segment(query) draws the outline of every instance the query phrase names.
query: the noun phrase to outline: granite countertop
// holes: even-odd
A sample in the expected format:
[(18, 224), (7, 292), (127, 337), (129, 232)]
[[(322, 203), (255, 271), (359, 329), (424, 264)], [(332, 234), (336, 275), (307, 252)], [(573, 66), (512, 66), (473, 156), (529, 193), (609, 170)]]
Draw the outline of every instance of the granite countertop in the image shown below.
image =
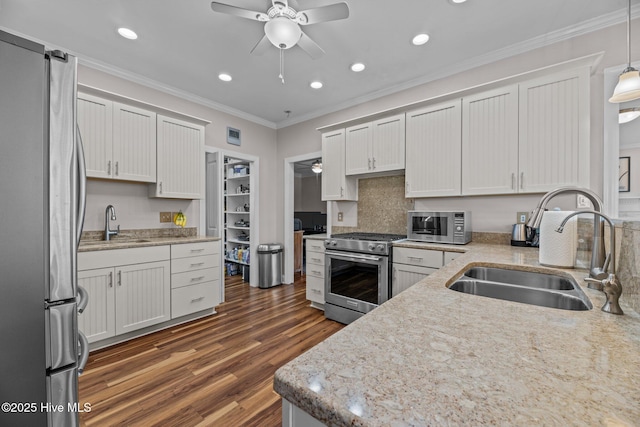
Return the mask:
[(323, 234), (315, 234), (307, 235), (303, 235), (303, 239), (321, 240), (325, 240), (327, 238), (327, 234), (325, 233), (321, 233)]
[(474, 243), (456, 246), (404, 242), (398, 245), (465, 252), (447, 265), (279, 369), (275, 374), (274, 389), (284, 398), (327, 425), (376, 426), (479, 425), (606, 425), (637, 426), (640, 421), (640, 315), (624, 305), (624, 292), (620, 301), (626, 315), (618, 316), (602, 312), (604, 294), (582, 286), (594, 307), (588, 311), (570, 311), (517, 303), (454, 292), (445, 287), (472, 265), (514, 266), (531, 271), (554, 271), (572, 275), (583, 285), (584, 270), (551, 269), (538, 265), (538, 249)]
[(212, 241), (219, 241), (220, 237), (196, 236), (196, 228), (187, 228), (185, 229), (157, 229), (123, 230), (117, 235), (113, 237), (108, 241), (103, 240), (101, 231), (94, 231), (84, 232), (78, 248), (78, 252), (84, 252), (119, 249), (178, 244), (193, 243)]

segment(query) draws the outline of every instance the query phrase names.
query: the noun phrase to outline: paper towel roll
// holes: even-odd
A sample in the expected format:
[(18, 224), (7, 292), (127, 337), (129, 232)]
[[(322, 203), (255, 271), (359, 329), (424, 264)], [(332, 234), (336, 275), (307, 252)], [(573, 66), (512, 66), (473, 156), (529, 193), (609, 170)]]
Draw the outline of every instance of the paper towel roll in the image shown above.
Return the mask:
[(549, 266), (567, 268), (573, 268), (576, 260), (577, 242), (577, 217), (573, 217), (565, 224), (563, 233), (559, 233), (555, 231), (561, 223), (572, 211), (545, 211), (540, 225), (539, 238), (539, 260), (540, 264)]

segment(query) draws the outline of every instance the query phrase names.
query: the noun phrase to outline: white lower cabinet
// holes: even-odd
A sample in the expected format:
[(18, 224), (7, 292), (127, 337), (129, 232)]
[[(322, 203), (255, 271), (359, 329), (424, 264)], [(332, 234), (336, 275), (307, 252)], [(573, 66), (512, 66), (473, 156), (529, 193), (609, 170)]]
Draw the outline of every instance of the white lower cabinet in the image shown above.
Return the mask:
[(392, 277), (392, 298), (415, 284), (444, 265), (444, 258), (443, 251), (426, 249), (422, 249), (398, 247), (393, 247), (393, 254)]
[(294, 405), (285, 399), (282, 399), (282, 427), (324, 427), (325, 425), (298, 407)]
[(201, 243), (171, 245), (171, 319), (176, 318), (200, 311), (212, 308), (220, 303), (220, 242), (205, 242)]
[(306, 298), (311, 301), (311, 305), (316, 308), (322, 309), (325, 303), (324, 290), (325, 248), (322, 240), (312, 239), (306, 239)]
[(84, 332), (91, 343), (170, 320), (170, 258), (168, 246), (150, 247), (78, 253), (78, 283), (86, 289), (89, 295), (89, 302), (83, 313), (78, 316), (79, 329)]

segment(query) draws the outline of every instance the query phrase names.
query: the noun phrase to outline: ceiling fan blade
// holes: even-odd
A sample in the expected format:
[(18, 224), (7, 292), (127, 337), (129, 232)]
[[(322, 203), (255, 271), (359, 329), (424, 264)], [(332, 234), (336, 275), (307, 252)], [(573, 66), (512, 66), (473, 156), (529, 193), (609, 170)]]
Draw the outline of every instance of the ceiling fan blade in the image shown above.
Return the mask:
[(317, 59), (321, 57), (325, 54), (324, 50), (317, 44), (308, 36), (303, 32), (297, 44), (300, 47), (313, 59)]
[(250, 53), (253, 54), (257, 55), (261, 55), (267, 51), (272, 45), (267, 36), (265, 35), (253, 48)]
[(244, 18), (264, 22), (268, 21), (269, 17), (264, 13), (241, 8), (213, 1), (211, 5), (212, 10), (216, 12), (221, 13), (233, 15)]
[(349, 8), (346, 2), (341, 2), (335, 4), (301, 11), (296, 14), (296, 21), (302, 25), (306, 25), (348, 18), (349, 14)]

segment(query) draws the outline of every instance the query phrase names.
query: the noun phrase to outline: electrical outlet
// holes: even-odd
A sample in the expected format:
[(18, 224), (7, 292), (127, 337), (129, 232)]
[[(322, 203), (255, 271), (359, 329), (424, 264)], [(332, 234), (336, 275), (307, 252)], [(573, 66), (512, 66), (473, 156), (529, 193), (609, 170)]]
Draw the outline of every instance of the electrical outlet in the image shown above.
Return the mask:
[(588, 198), (583, 195), (579, 194), (577, 196), (577, 208), (580, 209), (589, 209), (591, 208), (591, 204)]
[(168, 223), (172, 222), (172, 216), (171, 212), (160, 212), (160, 223)]
[(517, 212), (517, 218), (516, 223), (523, 224), (527, 222), (529, 213), (527, 212)]
[(343, 220), (343, 212), (338, 212), (337, 216), (337, 220), (338, 222), (342, 222)]

